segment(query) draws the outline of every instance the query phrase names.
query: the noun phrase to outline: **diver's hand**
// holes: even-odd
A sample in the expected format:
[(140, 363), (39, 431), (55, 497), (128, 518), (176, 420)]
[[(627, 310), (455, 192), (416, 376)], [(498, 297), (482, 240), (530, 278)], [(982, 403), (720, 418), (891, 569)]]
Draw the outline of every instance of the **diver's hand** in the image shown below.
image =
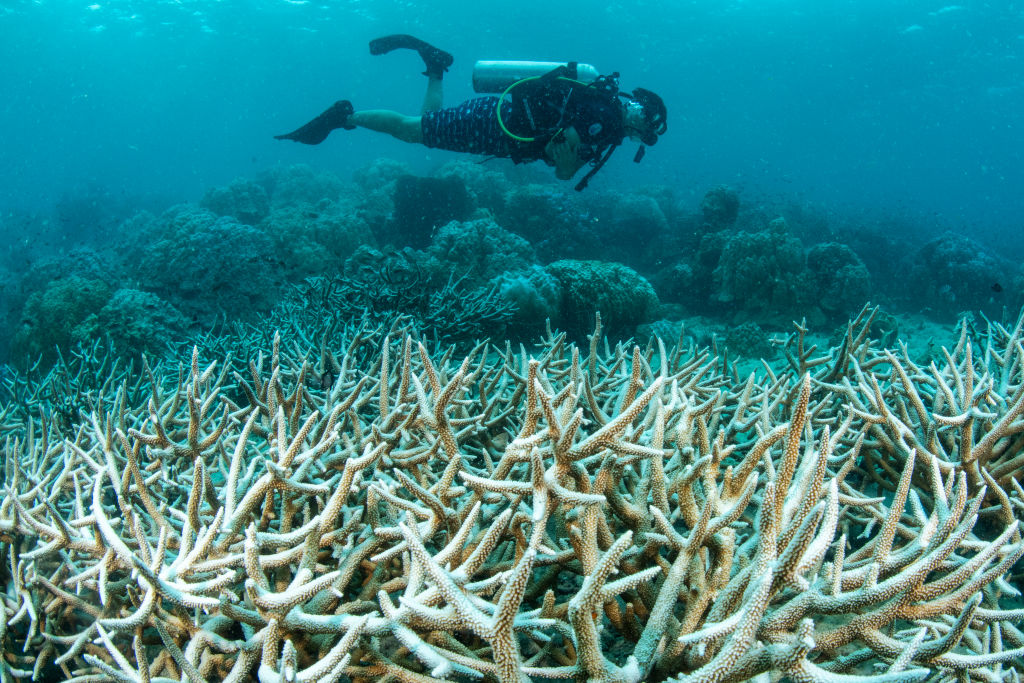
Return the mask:
[(565, 140), (559, 143), (555, 143), (552, 147), (552, 156), (557, 166), (564, 165), (571, 161), (575, 158), (575, 152)]
[(581, 140), (574, 128), (570, 126), (552, 137), (545, 147), (545, 159), (549, 159), (556, 169), (556, 177), (562, 180), (570, 180), (584, 163), (579, 159), (578, 150)]
[(553, 141), (549, 148), (549, 153), (554, 163), (556, 170), (556, 175), (559, 179), (566, 180), (571, 178), (575, 173), (578, 168), (576, 150), (564, 137), (559, 142)]

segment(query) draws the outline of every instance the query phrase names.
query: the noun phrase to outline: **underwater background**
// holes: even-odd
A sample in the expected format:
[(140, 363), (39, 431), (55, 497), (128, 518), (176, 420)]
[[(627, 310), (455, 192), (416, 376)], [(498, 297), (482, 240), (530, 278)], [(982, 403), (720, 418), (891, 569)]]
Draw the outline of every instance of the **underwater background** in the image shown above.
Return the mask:
[[(662, 303), (680, 303), (682, 310), (650, 311), (643, 322), (697, 313), (765, 324), (799, 318), (799, 301), (775, 308), (777, 296), (747, 289), (719, 258), (724, 244), (700, 244), (708, 232), (756, 233), (781, 216), (804, 252), (818, 243), (843, 243), (860, 259), (839, 261), (871, 272), (833, 318), (853, 315), (860, 294), (899, 312), (934, 314), (937, 319), (987, 307), (990, 314), (1019, 305), (1024, 204), (1021, 129), (1024, 106), (1024, 9), (1018, 3), (870, 2), (710, 2), (538, 3), (258, 1), (161, 2), (7, 1), (0, 10), (0, 131), (0, 226), (7, 252), (3, 255), (4, 353), (27, 319), (39, 328), (39, 310), (26, 308), (32, 296), (77, 268), (67, 261), (39, 274), (41, 259), (59, 259), (83, 245), (107, 261), (170, 263), (154, 245), (169, 235), (125, 222), (142, 209), (157, 215), (176, 203), (198, 204), (205, 194), (239, 179), (262, 183), (270, 205), (296, 205), (273, 194), (269, 177), (297, 164), (344, 181), (388, 158), (403, 166), (389, 175), (430, 176), (460, 155), (408, 145), (367, 131), (339, 131), (318, 148), (275, 141), (271, 135), (290, 130), (338, 98), (351, 99), (357, 107), (418, 112), (424, 84), (418, 57), (409, 51), (371, 57), (366, 43), (383, 33), (411, 32), (455, 54), (456, 62), (444, 79), (448, 106), (471, 97), (470, 74), (476, 58), (577, 60), (622, 73), (623, 88), (646, 87), (663, 95), (669, 111), (668, 131), (640, 164), (631, 164), (629, 143), (579, 196), (539, 165), (525, 169), (497, 159), (465, 172), (498, 173), (514, 188), (543, 183), (542, 201), (571, 225), (543, 246), (523, 223), (551, 223), (528, 201), (485, 200), (473, 193), (465, 210), (441, 210), (425, 231), (485, 209), (504, 229), (526, 238), (539, 253), (508, 268), (569, 258), (623, 261), (653, 283)], [(337, 240), (324, 231), (309, 250), (330, 255), (324, 268), (281, 269), (276, 280), (334, 274), (363, 239)], [(645, 228), (606, 228), (617, 196), (637, 191), (657, 198), (660, 216), (630, 215)], [(392, 185), (367, 226), (377, 248), (424, 247), (396, 235)], [(189, 309), (188, 305), (135, 270), (85, 274), (105, 279), (112, 292), (129, 285)], [(714, 226), (701, 202), (718, 187), (739, 201), (739, 222)], [(645, 255), (634, 243), (606, 252), (579, 246), (589, 238), (612, 244), (619, 235), (658, 245)], [(331, 199), (336, 213), (367, 213), (365, 197), (346, 206), (312, 188), (302, 202)], [(806, 253), (759, 266), (768, 274), (806, 267)], [(919, 296), (902, 281), (916, 267), (934, 297)], [(42, 341), (16, 347), (19, 354), (42, 352), (56, 340), (44, 334)], [(748, 297), (765, 299), (751, 311), (737, 317), (735, 301)], [(450, 202), (413, 192), (414, 205)], [(259, 233), (281, 243), (282, 231), (266, 224)], [(270, 209), (239, 221), (257, 226)], [(209, 301), (209, 315), (232, 307)], [(65, 323), (71, 328), (86, 315), (81, 309)], [(240, 213), (206, 204), (216, 215)], [(665, 271), (689, 268), (681, 279)]]
[[(317, 0), (0, 0), (0, 681), (484, 681), (801, 681), (889, 683), (944, 679), (1019, 683), (1024, 665), (1024, 322), (1024, 5), (1014, 2), (875, 0), (393, 2)], [(337, 130), (318, 147), (274, 140), (338, 101), (417, 114), (425, 86), (422, 61), (409, 50), (371, 57), (367, 42), (388, 33), (412, 33), (456, 55), (444, 81), (448, 106), (469, 99), (475, 59), (578, 60), (664, 97), (669, 129), (637, 165), (629, 141), (580, 193), (545, 166), (451, 154), (360, 130)]]
[(670, 132), (642, 165), (634, 167), (620, 160), (599, 177), (605, 188), (640, 181), (685, 186), (724, 182), (860, 207), (897, 206), (969, 225), (1020, 227), (1024, 173), (1020, 127), (1024, 92), (1024, 8), (1015, 2), (860, 1), (634, 2), (298, 2), (289, 1), (169, 2), (14, 0), (0, 8), (2, 75), (0, 201), (4, 207), (41, 208), (53, 199), (91, 185), (120, 193), (192, 199), (209, 187), (278, 163), (307, 162), (344, 174), (382, 155), (426, 169), (447, 159), (363, 132), (334, 138), (327, 147), (313, 150), (275, 143), (270, 137), (337, 99), (349, 98), (358, 106), (418, 110), (423, 84), (415, 54), (370, 58), (366, 42), (384, 33), (414, 33), (452, 52), (457, 60), (445, 79), (449, 104), (471, 97), (470, 70), (475, 59), (572, 59), (592, 63), (602, 72), (619, 71), (626, 89), (641, 85), (662, 94), (670, 110)]

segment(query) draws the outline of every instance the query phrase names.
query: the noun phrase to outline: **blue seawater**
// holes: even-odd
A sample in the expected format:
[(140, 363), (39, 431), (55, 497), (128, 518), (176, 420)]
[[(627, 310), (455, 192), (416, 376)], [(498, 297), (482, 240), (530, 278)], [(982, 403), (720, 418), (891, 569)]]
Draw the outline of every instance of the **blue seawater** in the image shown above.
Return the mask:
[(622, 74), (623, 87), (644, 86), (663, 94), (670, 109), (669, 133), (638, 167), (623, 154), (594, 181), (607, 185), (658, 183), (697, 188), (725, 180), (749, 191), (785, 191), (837, 205), (898, 207), (906, 211), (938, 214), (973, 228), (1019, 230), (1024, 212), (1024, 59), (1024, 7), (1020, 3), (941, 0), (639, 0), (608, 2), (517, 0), (513, 2), (326, 0), (9, 0), (0, 6), (0, 209), (45, 207), (66, 194), (98, 187), (113, 193), (195, 200), (205, 189), (278, 163), (307, 162), (345, 174), (379, 156), (391, 156), (425, 171), (449, 157), (364, 133), (332, 139), (326, 147), (311, 149), (274, 142), (270, 135), (290, 129), (336, 99), (349, 98), (359, 106), (418, 111), (423, 85), (421, 66), (412, 54), (370, 57), (366, 42), (385, 33), (408, 31), (434, 42), (457, 56), (445, 83), (450, 104), (470, 96), (470, 67), (478, 58), (577, 59)]

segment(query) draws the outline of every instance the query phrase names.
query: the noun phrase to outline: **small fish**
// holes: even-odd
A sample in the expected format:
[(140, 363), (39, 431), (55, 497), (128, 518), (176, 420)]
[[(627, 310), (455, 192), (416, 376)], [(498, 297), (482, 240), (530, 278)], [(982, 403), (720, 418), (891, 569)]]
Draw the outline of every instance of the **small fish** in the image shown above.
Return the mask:
[(991, 287), (992, 291), (996, 293), (1000, 293), (1004, 290), (1000, 283), (996, 282)]
[(902, 34), (909, 34), (915, 32), (922, 31), (923, 27), (918, 24), (914, 24), (907, 27), (900, 32)]

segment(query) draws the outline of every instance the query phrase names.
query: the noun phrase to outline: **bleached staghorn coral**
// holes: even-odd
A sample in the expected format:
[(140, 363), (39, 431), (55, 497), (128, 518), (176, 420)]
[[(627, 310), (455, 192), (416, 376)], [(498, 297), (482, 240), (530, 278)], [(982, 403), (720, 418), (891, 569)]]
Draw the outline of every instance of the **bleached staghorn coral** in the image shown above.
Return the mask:
[(961, 469), (966, 472), (971, 493), (986, 489), (986, 499), (982, 514), (1005, 525), (1024, 517), (1024, 490), (1019, 482), (1024, 475), (1024, 314), (1011, 329), (993, 321), (984, 332), (970, 334), (968, 321), (960, 322), (958, 337), (950, 350), (942, 348), (928, 364), (915, 362), (905, 345), (897, 349), (877, 348), (865, 335), (877, 310), (865, 308), (859, 319), (860, 326), (846, 337), (846, 345), (851, 351), (841, 363), (828, 363), (826, 358), (812, 360), (813, 350), (802, 350), (803, 329), (791, 339), (789, 346), (802, 348), (789, 354), (792, 367), (811, 369), (822, 389), (832, 393), (838, 410), (849, 410), (857, 430), (866, 432), (867, 446), (857, 472), (889, 492), (895, 487), (895, 475), (912, 456), (925, 465), (933, 458), (944, 475)]
[[(921, 680), (932, 670), (949, 677), (1013, 681), (1024, 638), (1009, 621), (1022, 615), (1002, 609), (1003, 575), (1024, 551), (1014, 523), (991, 535), (974, 528), (986, 490), (971, 488), (970, 473), (927, 450), (915, 451), (887, 488), (873, 422), (846, 407), (851, 391), (813, 381), (808, 371), (739, 382), (698, 349), (600, 347), (598, 333), (586, 354), (553, 334), (535, 354), (477, 347), (459, 362), (451, 348), (434, 354), (409, 336), (361, 330), (349, 334), (336, 353), (274, 350), (235, 373), (229, 363), (202, 365), (198, 350), (176, 378), (151, 370), (98, 384), (82, 404), (93, 408), (76, 425), (36, 424), (6, 443), (7, 477), (0, 518), (4, 562), (1, 639), (9, 675), (22, 678), (56, 665), (72, 680), (428, 680), (745, 680), (770, 672), (801, 680)], [(833, 368), (858, 363), (853, 343), (833, 358)]]

